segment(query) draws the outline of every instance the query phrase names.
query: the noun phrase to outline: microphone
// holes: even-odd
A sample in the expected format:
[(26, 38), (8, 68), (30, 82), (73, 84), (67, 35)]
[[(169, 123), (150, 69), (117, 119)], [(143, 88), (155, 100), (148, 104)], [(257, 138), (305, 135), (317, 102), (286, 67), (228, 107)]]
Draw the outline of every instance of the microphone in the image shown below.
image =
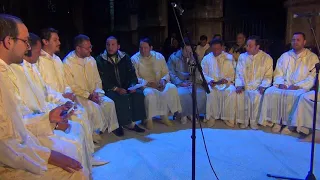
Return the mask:
[(297, 13), (293, 15), (293, 18), (308, 18), (316, 16), (320, 16), (320, 12), (310, 12), (306, 13)]
[(182, 9), (182, 7), (173, 2), (172, 1), (171, 5), (178, 10), (180, 15), (182, 15), (184, 11), (184, 9)]

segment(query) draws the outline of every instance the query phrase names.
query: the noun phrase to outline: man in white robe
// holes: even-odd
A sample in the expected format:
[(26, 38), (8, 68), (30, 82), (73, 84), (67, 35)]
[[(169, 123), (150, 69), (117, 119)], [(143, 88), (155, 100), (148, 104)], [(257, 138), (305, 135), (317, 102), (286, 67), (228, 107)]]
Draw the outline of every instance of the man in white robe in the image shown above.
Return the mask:
[[(47, 29), (43, 29), (41, 34), (42, 44), (42, 48), (41, 55), (37, 63), (38, 69), (46, 84), (56, 91), (62, 93), (64, 97), (73, 99), (74, 93), (66, 92), (70, 87), (67, 83), (63, 66), (63, 64), (60, 58), (54, 54), (59, 51), (60, 47), (60, 43), (58, 33), (55, 29), (51, 28)], [(115, 106), (113, 101), (108, 98), (104, 98), (104, 102), (100, 105), (86, 98), (80, 97), (78, 95), (77, 99), (80, 103), (86, 110), (90, 119), (95, 130), (103, 132), (107, 129), (109, 133), (118, 128), (118, 123), (116, 115)]]
[[(313, 110), (315, 98), (315, 92), (314, 90), (303, 94), (299, 97), (299, 99), (293, 108), (293, 110), (291, 113), (289, 118), (290, 122), (290, 126), (296, 127), (296, 131), (303, 134), (302, 137), (301, 141), (310, 142), (312, 141), (312, 133), (311, 135), (313, 128), (313, 115), (314, 111)], [(315, 139), (315, 143), (320, 143), (320, 116), (319, 105), (317, 108), (316, 120)], [(319, 93), (318, 94), (318, 103), (320, 99)], [(289, 128), (290, 131), (293, 128)]]
[(195, 51), (198, 56), (199, 63), (200, 62), (201, 62), (206, 52), (210, 47), (210, 45), (208, 43), (208, 39), (206, 35), (202, 35), (201, 37), (200, 35), (200, 44), (198, 45), (197, 46)]
[(240, 55), (238, 61), (236, 69), (236, 78), (235, 83), (237, 95), (237, 102), (236, 119), (237, 123), (240, 123), (240, 128), (245, 128), (250, 124), (251, 129), (259, 129), (258, 124), (260, 104), (261, 98), (266, 88), (268, 88), (271, 84), (273, 72), (273, 61), (271, 57), (266, 53), (260, 50), (260, 38), (256, 36), (250, 36), (247, 41), (247, 52)]
[[(89, 179), (89, 174), (77, 160), (81, 159), (75, 152), (77, 147), (70, 143), (56, 138), (51, 139), (51, 150), (43, 146), (38, 140), (43, 138), (50, 132), (46, 131), (45, 123), (38, 127), (30, 128), (36, 131), (37, 138), (26, 129), (20, 110), (20, 100), (15, 94), (19, 89), (11, 83), (10, 78), (14, 77), (9, 65), (13, 63), (21, 63), (24, 55), (30, 47), (28, 40), (28, 30), (21, 20), (13, 16), (1, 14), (0, 17), (0, 37), (2, 40), (0, 44), (0, 125), (0, 175), (1, 179), (78, 179)], [(58, 122), (64, 121), (60, 115), (64, 107), (60, 107), (50, 114), (50, 118)], [(63, 155), (69, 153), (73, 158)], [(37, 121), (37, 117), (35, 117), (34, 121)], [(46, 127), (50, 127), (49, 123)]]
[(216, 119), (222, 119), (229, 127), (234, 127), (235, 123), (236, 99), (236, 89), (234, 85), (235, 73), (235, 61), (232, 56), (232, 55), (227, 53), (222, 50), (223, 42), (219, 39), (213, 39), (210, 43), (211, 48), (212, 52), (205, 56), (201, 63), (203, 71), (205, 78), (208, 83), (211, 92), (207, 96), (206, 113), (207, 125), (210, 127), (214, 125)]
[[(192, 121), (193, 117), (192, 96), (192, 77), (190, 73), (189, 64), (188, 66), (189, 61), (194, 61), (194, 59), (191, 44), (189, 40), (185, 38), (184, 43), (181, 44), (182, 48), (178, 51), (172, 54), (169, 58), (168, 62), (168, 66), (171, 82), (178, 87), (178, 92), (182, 108), (181, 117), (177, 117), (181, 122), (182, 124), (186, 124), (188, 119)], [(196, 80), (197, 104), (198, 114), (205, 114), (206, 98), (206, 94), (204, 90), (201, 86), (202, 81), (200, 75), (198, 71), (196, 71)]]
[[(66, 122), (58, 123), (49, 120), (51, 115), (56, 109), (49, 109), (45, 101), (41, 101), (38, 94), (34, 90), (29, 84), (29, 82), (26, 77), (22, 65), (16, 64), (11, 64), (9, 68), (7, 73), (8, 81), (14, 85), (18, 89), (14, 93), (20, 100), (18, 106), (21, 110), (21, 113), (23, 117), (23, 121), (28, 130), (32, 133), (38, 138), (41, 143), (47, 147), (52, 148), (51, 139), (46, 137), (53, 135), (58, 138), (64, 140), (71, 142), (77, 146), (77, 153), (80, 154), (82, 164), (87, 164), (90, 168), (91, 164), (87, 158), (90, 157), (88, 151), (86, 144), (87, 142), (84, 136), (83, 127), (79, 123), (71, 121), (66, 120)], [(61, 105), (64, 107), (67, 109), (66, 105)]]
[(140, 51), (131, 57), (132, 62), (135, 68), (139, 83), (141, 84), (144, 83), (145, 85), (144, 93), (145, 97), (145, 103), (147, 114), (147, 119), (145, 122), (147, 129), (152, 129), (152, 119), (154, 116), (161, 115), (161, 122), (168, 126), (172, 126), (172, 122), (168, 118), (168, 113), (176, 113), (181, 112), (181, 106), (177, 88), (174, 84), (170, 83), (170, 77), (165, 59), (162, 54), (159, 53), (152, 50), (152, 45), (150, 39), (147, 38), (140, 40)]
[[(313, 129), (313, 115), (314, 111), (313, 110), (315, 97), (314, 99), (315, 90), (302, 94), (299, 98), (299, 99), (294, 105), (293, 110), (290, 115), (289, 120), (291, 121), (290, 124), (291, 127), (296, 127), (296, 131), (303, 134), (308, 136), (303, 139), (306, 141), (311, 141), (311, 133)], [(320, 114), (319, 107), (320, 109), (319, 105), (317, 108), (316, 121), (316, 129), (315, 129), (318, 135), (320, 132)], [(318, 103), (320, 99), (319, 93), (318, 96)], [(290, 131), (294, 128), (289, 128)], [(291, 132), (287, 133), (288, 134)]]
[[(40, 54), (41, 46), (41, 41), (39, 37), (34, 34), (30, 33), (31, 45), (32, 48), (30, 57), (25, 56), (26, 61), (21, 64), (14, 64), (10, 65), (15, 77), (9, 76), (13, 83), (19, 90), (17, 96), (19, 96), (25, 107), (22, 113), (26, 120), (32, 119), (36, 116), (42, 120), (39, 121), (48, 121), (48, 117), (46, 112), (50, 112), (59, 105), (68, 106), (71, 102), (64, 98), (61, 94), (48, 90), (49, 87), (44, 85), (35, 65), (28, 62), (36, 63), (37, 60)], [(88, 121), (86, 113), (83, 115), (80, 110), (76, 110), (76, 114), (71, 113), (70, 117), (73, 121), (66, 123), (54, 125), (52, 129), (55, 128), (55, 134), (62, 138), (79, 144), (79, 151), (84, 154), (82, 156), (89, 166), (94, 165), (102, 165), (108, 163), (92, 156), (94, 152), (94, 147), (92, 137), (92, 130)], [(54, 96), (58, 96), (59, 100), (53, 103), (48, 101)], [(68, 128), (70, 132), (64, 133)], [(45, 112), (43, 113), (36, 113), (38, 112)], [(35, 121), (33, 124), (37, 125)], [(55, 94), (50, 96), (49, 94)], [(68, 102), (65, 104), (62, 102)]]
[[(312, 141), (312, 133), (311, 135), (313, 128), (313, 115), (314, 111), (313, 110), (315, 99), (315, 91), (313, 90), (303, 94), (299, 97), (299, 100), (295, 102), (293, 109), (290, 114), (289, 118), (290, 124), (289, 130), (293, 130), (295, 128), (297, 132), (301, 133), (301, 138), (300, 136), (301, 141), (310, 142)], [(320, 116), (319, 105), (317, 108), (316, 120), (315, 139), (315, 143), (320, 143)], [(319, 93), (318, 94), (318, 103), (320, 99)], [(320, 82), (320, 77), (319, 80)], [(288, 134), (291, 132), (287, 133)]]
[[(93, 101), (98, 104), (103, 104), (108, 102), (109, 97), (106, 96), (104, 91), (102, 88), (102, 81), (99, 74), (97, 67), (96, 60), (91, 56), (92, 46), (89, 37), (82, 35), (78, 35), (75, 39), (74, 45), (76, 50), (70, 52), (63, 60), (65, 73), (66, 75), (66, 79), (68, 83), (71, 87), (73, 91), (78, 96), (89, 99)], [(135, 123), (131, 122), (128, 124), (124, 124), (130, 126), (131, 130), (135, 127)], [(117, 129), (117, 127), (113, 127), (112, 129)]]
[(272, 126), (273, 124), (272, 131), (275, 132), (281, 132), (282, 125), (286, 126), (283, 130), (283, 133), (287, 134), (291, 132), (290, 131), (286, 125), (290, 125), (289, 119), (289, 115), (295, 102), (297, 101), (300, 95), (310, 90), (314, 84), (315, 76), (315, 68), (310, 73), (310, 71), (319, 61), (316, 55), (309, 50), (304, 48), (306, 43), (305, 36), (302, 32), (294, 33), (292, 40), (292, 45), (293, 49), (285, 53), (278, 59), (276, 68), (274, 72), (274, 79), (273, 86), (266, 90), (263, 102), (261, 111), (260, 124), (265, 125)]

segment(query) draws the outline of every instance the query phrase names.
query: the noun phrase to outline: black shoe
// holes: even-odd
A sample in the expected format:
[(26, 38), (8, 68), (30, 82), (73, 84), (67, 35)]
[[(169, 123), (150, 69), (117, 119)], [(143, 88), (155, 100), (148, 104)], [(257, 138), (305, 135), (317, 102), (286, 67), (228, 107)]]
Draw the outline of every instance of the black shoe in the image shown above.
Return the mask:
[(120, 126), (119, 128), (113, 131), (114, 134), (119, 137), (123, 136), (124, 134), (123, 128)]
[(129, 128), (127, 129), (140, 133), (144, 133), (145, 131), (145, 129), (141, 128), (137, 125), (135, 124), (136, 125), (132, 128), (127, 127)]

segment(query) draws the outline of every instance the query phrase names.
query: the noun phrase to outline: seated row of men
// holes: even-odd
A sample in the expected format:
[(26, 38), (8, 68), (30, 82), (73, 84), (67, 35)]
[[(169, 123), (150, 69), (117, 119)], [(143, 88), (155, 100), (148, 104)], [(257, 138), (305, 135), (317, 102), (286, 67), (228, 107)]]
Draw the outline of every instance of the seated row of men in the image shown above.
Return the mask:
[[(272, 127), (273, 132), (281, 132), (285, 134), (290, 134), (294, 129), (308, 136), (312, 127), (312, 111), (314, 91), (310, 91), (315, 82), (315, 64), (320, 62), (316, 55), (304, 47), (306, 43), (305, 34), (301, 32), (295, 32), (292, 38), (292, 50), (285, 52), (277, 61), (276, 68), (273, 72), (273, 61), (271, 57), (260, 49), (260, 39), (256, 36), (252, 36), (247, 39), (246, 48), (247, 52), (240, 54), (237, 63), (232, 55), (222, 51), (222, 42), (219, 40), (213, 40), (210, 44), (212, 52), (207, 55), (203, 58), (201, 63), (204, 75), (211, 88), (211, 93), (207, 95), (206, 113), (207, 125), (212, 126), (216, 119), (222, 119), (228, 126), (233, 127), (238, 123), (241, 129), (249, 126), (253, 129), (258, 129), (259, 125)], [(320, 129), (319, 122), (316, 129)], [(317, 116), (320, 117), (320, 112)]]
[[(0, 135), (1, 159), (0, 176), (8, 179), (17, 176), (33, 179), (46, 177), (60, 179), (90, 179), (91, 166), (108, 163), (93, 156), (94, 149), (100, 141), (100, 133), (105, 131), (112, 132), (119, 136), (123, 135), (123, 128), (138, 132), (145, 132), (134, 122), (141, 119), (148, 130), (153, 128), (152, 117), (160, 115), (162, 123), (168, 126), (172, 125), (167, 116), (171, 113), (184, 124), (188, 119), (192, 119), (191, 77), (188, 68), (188, 62), (194, 59), (189, 41), (185, 41), (181, 49), (171, 55), (167, 63), (161, 54), (152, 50), (152, 44), (148, 38), (140, 40), (140, 51), (131, 57), (120, 51), (120, 44), (114, 36), (106, 39), (106, 50), (95, 59), (91, 56), (92, 46), (89, 37), (81, 34), (75, 38), (74, 49), (62, 60), (54, 54), (59, 51), (60, 44), (58, 32), (51, 28), (43, 30), (40, 37), (29, 32), (20, 19), (7, 15), (0, 15), (0, 39), (0, 78), (1, 84)], [(216, 119), (222, 119), (229, 126), (233, 127), (239, 122), (241, 129), (249, 126), (253, 129), (258, 129), (258, 124), (272, 126), (273, 132), (279, 132), (283, 125), (296, 126), (297, 130), (308, 134), (306, 128), (310, 128), (312, 103), (309, 99), (312, 93), (305, 93), (313, 87), (315, 76), (314, 65), (319, 61), (316, 55), (304, 48), (306, 42), (304, 33), (294, 33), (292, 40), (292, 50), (283, 54), (277, 62), (276, 69), (273, 73), (273, 61), (269, 55), (260, 50), (260, 39), (254, 36), (247, 38), (247, 52), (240, 55), (237, 65), (231, 55), (222, 51), (222, 41), (215, 38), (210, 44), (211, 52), (202, 59), (201, 64), (211, 92), (206, 95), (202, 87), (199, 73), (196, 77), (199, 113), (205, 113), (208, 127), (214, 126)], [(293, 129), (286, 127), (282, 130), (288, 134)], [(65, 171), (76, 172), (68, 175)], [(308, 115), (304, 109), (310, 110)], [(274, 80), (271, 88), (272, 76)]]
[[(88, 115), (81, 106), (78, 106), (77, 113), (69, 112), (68, 111), (73, 104), (71, 99), (75, 100), (73, 96), (69, 93), (60, 93), (54, 89), (56, 86), (47, 86), (41, 76), (36, 65), (41, 48), (40, 42), (33, 38), (32, 47), (33, 47), (32, 54), (28, 53), (31, 48), (29, 41), (29, 35), (28, 30), (21, 20), (13, 16), (0, 14), (0, 83), (0, 95), (1, 99), (0, 104), (0, 125), (1, 129), (0, 134), (0, 175), (1, 179), (90, 179), (91, 165), (93, 162), (102, 164), (107, 162), (99, 161), (93, 157), (94, 145), (92, 140), (93, 128), (89, 122)], [(45, 44), (52, 47), (52, 44), (46, 41)], [(45, 78), (56, 78), (56, 75)], [(59, 67), (55, 67), (60, 71)]]

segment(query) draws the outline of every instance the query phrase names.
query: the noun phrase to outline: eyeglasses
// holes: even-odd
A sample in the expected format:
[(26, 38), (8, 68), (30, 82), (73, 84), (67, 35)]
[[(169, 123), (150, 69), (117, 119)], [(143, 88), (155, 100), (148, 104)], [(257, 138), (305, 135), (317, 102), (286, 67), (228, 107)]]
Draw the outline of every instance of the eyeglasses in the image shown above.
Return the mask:
[(23, 42), (27, 45), (28, 48), (31, 48), (31, 46), (29, 42), (29, 38), (28, 40), (26, 40), (19, 38), (16, 37), (11, 39), (19, 40)]

